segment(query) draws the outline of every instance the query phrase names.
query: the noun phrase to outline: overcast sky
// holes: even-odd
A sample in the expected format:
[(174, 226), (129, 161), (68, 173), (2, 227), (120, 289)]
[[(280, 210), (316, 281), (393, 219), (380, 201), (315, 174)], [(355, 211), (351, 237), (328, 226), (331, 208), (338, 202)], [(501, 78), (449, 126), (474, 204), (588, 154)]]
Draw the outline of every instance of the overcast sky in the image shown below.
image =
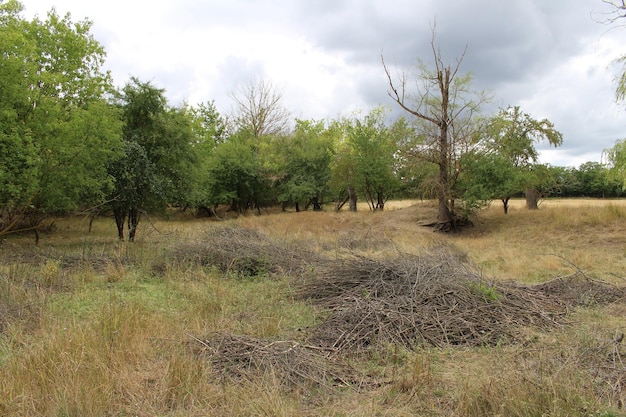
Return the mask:
[(615, 104), (616, 58), (626, 54), (626, 18), (622, 26), (602, 24), (609, 9), (601, 0), (178, 0), (119, 0), (97, 1), (75, 0), (22, 0), (27, 18), (37, 15), (42, 18), (54, 6), (59, 14), (71, 13), (74, 22), (86, 18), (94, 22), (92, 33), (107, 50), (106, 69), (111, 70), (116, 84), (122, 86), (132, 75), (165, 89), (172, 104), (214, 101), (221, 113), (230, 113), (233, 105), (229, 95), (256, 79), (270, 80), (283, 94), (283, 103), (296, 117), (306, 119), (330, 119), (350, 115), (353, 110), (369, 111), (373, 106), (384, 105), (398, 110), (387, 94), (388, 87), (380, 59), (382, 52), (387, 63), (414, 73), (418, 59), (432, 65), (431, 28), (436, 20), (437, 41), (446, 63), (452, 63), (467, 49), (460, 71), (474, 75), (473, 88), (489, 91), (494, 99), (486, 112), (516, 104), (536, 119), (549, 118), (564, 135), (564, 144), (556, 150), (540, 145), (542, 162), (563, 166), (575, 166), (588, 161), (600, 161), (603, 149), (613, 146), (616, 140), (626, 138), (626, 103)]

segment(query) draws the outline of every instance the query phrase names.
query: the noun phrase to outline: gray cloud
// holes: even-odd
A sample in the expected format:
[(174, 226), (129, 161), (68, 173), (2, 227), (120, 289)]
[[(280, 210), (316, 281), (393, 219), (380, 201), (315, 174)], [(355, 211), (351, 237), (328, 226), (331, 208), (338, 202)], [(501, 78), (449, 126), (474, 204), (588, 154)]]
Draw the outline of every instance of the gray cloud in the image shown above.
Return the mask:
[[(368, 109), (379, 104), (390, 106), (400, 113), (387, 94), (387, 85), (380, 58), (382, 52), (387, 63), (414, 74), (418, 58), (428, 65), (432, 63), (432, 27), (436, 24), (436, 43), (446, 62), (454, 63), (467, 47), (460, 72), (471, 72), (474, 77), (473, 88), (492, 91), (494, 102), (485, 110), (492, 111), (511, 105), (519, 105), (535, 118), (549, 118), (564, 135), (564, 145), (556, 151), (541, 148), (546, 162), (578, 165), (583, 157), (599, 160), (602, 150), (613, 145), (615, 140), (626, 137), (626, 106), (614, 103), (615, 68), (611, 68), (611, 59), (626, 53), (626, 29), (613, 29), (601, 23), (607, 5), (600, 0), (331, 0), (303, 1), (281, 0), (178, 0), (86, 2), (78, 0), (56, 0), (58, 12), (70, 11), (77, 18), (87, 17), (94, 21), (94, 32), (109, 53), (108, 67), (120, 85), (132, 74), (164, 87), (174, 102), (215, 100), (220, 111), (227, 111), (231, 105), (228, 93), (255, 78), (265, 77), (284, 90), (285, 105), (299, 118), (335, 118), (356, 108)], [(49, 7), (47, 0), (22, 0), (28, 12), (44, 16)]]

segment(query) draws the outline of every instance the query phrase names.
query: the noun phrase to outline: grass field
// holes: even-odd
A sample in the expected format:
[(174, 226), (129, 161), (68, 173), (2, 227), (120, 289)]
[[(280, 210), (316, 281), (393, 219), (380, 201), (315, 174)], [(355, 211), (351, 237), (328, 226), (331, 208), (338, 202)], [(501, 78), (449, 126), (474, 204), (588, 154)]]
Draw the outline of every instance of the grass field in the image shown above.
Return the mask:
[[(626, 329), (626, 200), (574, 200), (545, 200), (537, 211), (525, 210), (522, 201), (513, 201), (507, 216), (497, 202), (473, 219), (474, 226), (446, 236), (419, 225), (433, 219), (435, 208), (431, 201), (391, 201), (384, 212), (310, 212), (264, 213), (225, 220), (195, 219), (186, 214), (174, 214), (168, 219), (142, 219), (136, 243), (118, 242), (112, 218), (98, 218), (88, 234), (88, 218), (59, 218), (35, 247), (32, 235), (10, 236), (0, 243), (0, 416), (589, 416), (626, 416), (626, 349), (621, 338)], [(426, 294), (413, 309), (437, 315), (428, 337), (419, 337), (423, 320), (402, 307), (415, 300), (400, 292), (393, 280), (405, 279), (404, 271), (439, 274), (434, 281), (414, 281), (411, 294)], [(349, 308), (366, 307), (361, 315), (342, 316)], [(362, 327), (376, 335), (347, 337)]]

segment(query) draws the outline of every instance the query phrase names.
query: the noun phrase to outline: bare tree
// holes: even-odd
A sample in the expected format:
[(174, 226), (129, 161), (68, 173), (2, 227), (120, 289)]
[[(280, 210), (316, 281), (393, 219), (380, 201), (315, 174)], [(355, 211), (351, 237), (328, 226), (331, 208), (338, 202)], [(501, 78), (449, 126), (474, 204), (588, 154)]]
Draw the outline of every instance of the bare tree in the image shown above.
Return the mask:
[(278, 135), (287, 133), (291, 116), (289, 111), (281, 105), (282, 93), (276, 89), (274, 85), (269, 81), (262, 79), (251, 81), (245, 86), (230, 95), (237, 107), (235, 118), (235, 122), (238, 128), (249, 132), (253, 137), (258, 138), (270, 135)]
[(434, 191), (438, 201), (438, 230), (447, 231), (457, 227), (459, 219), (454, 210), (455, 193), (454, 184), (459, 171), (458, 163), (460, 156), (472, 146), (473, 117), (480, 105), (486, 100), (484, 95), (473, 93), (468, 89), (472, 78), (468, 75), (457, 75), (466, 51), (457, 59), (455, 65), (445, 65), (440, 51), (435, 45), (435, 33), (434, 28), (431, 44), (434, 61), (434, 69), (430, 69), (424, 64), (420, 64), (416, 82), (416, 92), (412, 93), (408, 85), (408, 78), (403, 71), (394, 79), (389, 68), (381, 55), (382, 63), (387, 76), (390, 89), (387, 93), (399, 106), (418, 120), (418, 135), (425, 140), (416, 147), (415, 156), (438, 166), (438, 176)]

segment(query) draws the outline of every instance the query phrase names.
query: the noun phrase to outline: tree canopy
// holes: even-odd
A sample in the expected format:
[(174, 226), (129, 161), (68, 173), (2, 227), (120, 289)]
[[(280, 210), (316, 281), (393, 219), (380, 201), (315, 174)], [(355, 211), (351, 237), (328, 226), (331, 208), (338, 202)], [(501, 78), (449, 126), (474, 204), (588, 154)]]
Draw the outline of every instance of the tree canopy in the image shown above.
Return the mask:
[[(535, 190), (545, 184), (545, 178), (537, 174), (538, 166), (538, 152), (534, 144), (544, 141), (555, 147), (561, 145), (563, 140), (562, 134), (556, 130), (552, 122), (546, 119), (537, 120), (521, 110), (519, 106), (505, 108), (487, 121), (484, 131), (484, 140), (477, 149), (479, 153), (485, 154), (483, 162), (498, 166), (498, 172), (491, 174), (500, 177), (500, 181), (491, 181), (483, 175), (486, 171), (473, 165), (474, 175), (478, 174), (478, 181), (491, 184), (492, 198), (497, 198), (503, 201), (505, 214), (508, 209), (508, 201), (513, 194), (526, 191), (529, 208), (536, 208), (538, 194)], [(483, 192), (489, 189), (483, 187)]]
[[(449, 231), (462, 224), (472, 212), (494, 200), (502, 200), (506, 212), (509, 199), (526, 191), (528, 197), (552, 193), (566, 196), (618, 196), (626, 185), (626, 145), (620, 140), (606, 153), (609, 164), (589, 162), (577, 168), (540, 165), (537, 144), (542, 142), (560, 147), (564, 137), (548, 119), (535, 119), (515, 105), (491, 115), (480, 114), (488, 95), (472, 89), (472, 76), (460, 72), (465, 53), (448, 65), (432, 36), (430, 64), (421, 60), (413, 77), (400, 70), (398, 78), (383, 59), (389, 95), (405, 115), (392, 119), (390, 109), (380, 106), (362, 114), (357, 112), (331, 120), (292, 119), (289, 110), (283, 106), (281, 92), (269, 80), (254, 79), (231, 94), (235, 108), (231, 114), (221, 115), (213, 101), (194, 104), (171, 105), (163, 87), (132, 77), (119, 89), (114, 87), (110, 74), (103, 69), (105, 50), (91, 35), (91, 21), (73, 22), (70, 15), (58, 16), (54, 9), (43, 19), (24, 20), (20, 3), (10, 0), (0, 3), (0, 173), (0, 234), (23, 230), (37, 230), (45, 216), (91, 210), (114, 212), (120, 237), (124, 236), (124, 222), (128, 220), (129, 240), (133, 240), (142, 214), (189, 209), (214, 214), (220, 204), (239, 214), (277, 204), (285, 210), (321, 210), (331, 200), (339, 211), (347, 201), (351, 210), (357, 210), (357, 201), (366, 201), (371, 210), (383, 210), (386, 200), (395, 196), (437, 199), (438, 211), (437, 230)], [(617, 91), (620, 100), (626, 95), (623, 76)]]
[(39, 222), (47, 215), (75, 210), (97, 203), (109, 192), (112, 182), (103, 163), (119, 155), (121, 126), (117, 110), (108, 99), (113, 89), (110, 75), (102, 70), (105, 54), (104, 48), (92, 37), (90, 21), (73, 22), (69, 15), (60, 18), (53, 9), (44, 20), (35, 19), (28, 21), (21, 17), (22, 7), (17, 1), (0, 2), (0, 52), (3, 58), (0, 68), (0, 149), (4, 151), (0, 157), (0, 189), (2, 189), (0, 233), (26, 229), (37, 230)]
[(123, 123), (124, 154), (109, 165), (109, 173), (115, 180), (115, 187), (111, 196), (112, 205), (118, 225), (119, 238), (123, 238), (123, 233), (120, 227), (125, 216), (129, 215), (129, 235), (130, 240), (134, 239), (135, 230), (141, 213), (164, 209), (168, 204), (181, 207), (196, 203), (193, 192), (202, 184), (202, 147), (196, 142), (206, 136), (202, 133), (194, 136), (194, 117), (187, 109), (169, 107), (163, 90), (149, 83), (132, 78), (122, 90), (119, 104)]

